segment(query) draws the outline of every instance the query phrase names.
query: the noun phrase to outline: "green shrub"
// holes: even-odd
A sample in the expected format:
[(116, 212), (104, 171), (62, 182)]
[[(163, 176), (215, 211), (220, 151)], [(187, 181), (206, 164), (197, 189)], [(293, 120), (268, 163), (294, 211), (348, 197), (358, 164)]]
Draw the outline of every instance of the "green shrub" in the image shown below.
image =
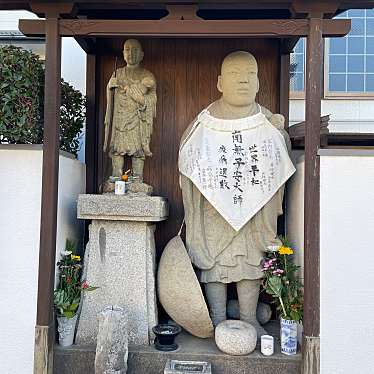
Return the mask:
[[(31, 52), (14, 46), (0, 46), (0, 143), (21, 144), (39, 144), (43, 142), (44, 83), (44, 67), (38, 56)], [(85, 118), (85, 97), (66, 82), (61, 79), (61, 101), (60, 124), (60, 149), (67, 151), (76, 155), (79, 148), (79, 141), (78, 136), (83, 126)]]
[(44, 76), (43, 65), (39, 58), (31, 52), (12, 46), (2, 46), (0, 49), (0, 136), (2, 136), (2, 140), (13, 144), (18, 143), (39, 143), (42, 130), (42, 117), (43, 111), (42, 94), (44, 82)]
[(76, 136), (80, 134), (85, 121), (85, 98), (79, 90), (75, 90), (70, 84), (61, 80), (61, 100), (60, 123), (60, 149), (67, 151), (76, 155), (79, 149), (79, 138)]

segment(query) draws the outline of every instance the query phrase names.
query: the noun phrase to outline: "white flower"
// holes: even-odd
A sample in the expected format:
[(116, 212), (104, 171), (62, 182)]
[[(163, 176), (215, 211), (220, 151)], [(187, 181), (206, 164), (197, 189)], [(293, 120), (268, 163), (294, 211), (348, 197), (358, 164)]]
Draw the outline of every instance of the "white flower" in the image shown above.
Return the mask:
[(281, 246), (282, 245), (271, 245), (267, 246), (267, 252), (277, 252)]
[(72, 251), (63, 251), (60, 253), (64, 256), (70, 256), (72, 253)]

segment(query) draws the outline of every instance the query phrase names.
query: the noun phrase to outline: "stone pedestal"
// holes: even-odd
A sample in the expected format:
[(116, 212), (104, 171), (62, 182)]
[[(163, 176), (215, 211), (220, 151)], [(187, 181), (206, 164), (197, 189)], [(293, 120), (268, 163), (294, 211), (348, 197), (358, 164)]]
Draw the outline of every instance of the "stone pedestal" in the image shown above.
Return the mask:
[(124, 308), (128, 317), (128, 332), (129, 344), (138, 345), (149, 345), (152, 337), (152, 327), (157, 324), (157, 312), (155, 286), (155, 249), (154, 238), (155, 222), (165, 220), (168, 215), (167, 203), (166, 198), (134, 194), (126, 195), (103, 194), (105, 195), (80, 195), (78, 201), (78, 219), (93, 219), (89, 229), (89, 241), (87, 245), (84, 263), (84, 275), (90, 285), (101, 287), (94, 291), (84, 293), (81, 313), (79, 321), (76, 340), (77, 344), (95, 344), (98, 331), (98, 315), (105, 307), (113, 305)]

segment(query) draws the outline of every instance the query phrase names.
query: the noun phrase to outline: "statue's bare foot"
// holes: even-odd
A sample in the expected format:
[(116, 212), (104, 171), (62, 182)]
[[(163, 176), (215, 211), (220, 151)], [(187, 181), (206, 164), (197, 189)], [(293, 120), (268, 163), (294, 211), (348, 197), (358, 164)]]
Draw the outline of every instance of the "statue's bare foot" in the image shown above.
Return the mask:
[(257, 320), (256, 318), (255, 320), (251, 320), (245, 321), (243, 322), (246, 322), (250, 324), (256, 329), (257, 333), (257, 337), (258, 341), (260, 339), (262, 335), (267, 335), (268, 333), (260, 324)]

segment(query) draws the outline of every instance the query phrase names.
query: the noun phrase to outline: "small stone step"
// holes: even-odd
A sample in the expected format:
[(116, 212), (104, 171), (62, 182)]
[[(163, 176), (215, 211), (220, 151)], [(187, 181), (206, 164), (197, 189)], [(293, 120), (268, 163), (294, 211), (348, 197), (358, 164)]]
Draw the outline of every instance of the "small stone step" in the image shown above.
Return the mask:
[[(249, 355), (243, 356), (230, 356), (219, 351), (212, 339), (200, 339), (192, 336), (186, 333), (182, 333), (177, 339), (179, 347), (177, 351), (171, 352), (162, 352), (158, 351), (152, 346), (130, 346), (129, 350), (128, 369), (127, 374), (163, 374), (167, 359), (172, 359), (184, 361), (192, 360), (195, 361), (206, 361), (212, 363), (212, 374), (300, 374), (301, 366), (301, 354), (290, 356), (284, 355), (280, 353), (278, 338), (276, 338), (275, 351), (274, 355), (266, 357), (261, 354), (259, 347)], [(75, 345), (68, 348), (63, 348), (59, 346), (55, 346), (54, 365), (54, 374), (94, 374), (95, 346), (79, 346)]]

